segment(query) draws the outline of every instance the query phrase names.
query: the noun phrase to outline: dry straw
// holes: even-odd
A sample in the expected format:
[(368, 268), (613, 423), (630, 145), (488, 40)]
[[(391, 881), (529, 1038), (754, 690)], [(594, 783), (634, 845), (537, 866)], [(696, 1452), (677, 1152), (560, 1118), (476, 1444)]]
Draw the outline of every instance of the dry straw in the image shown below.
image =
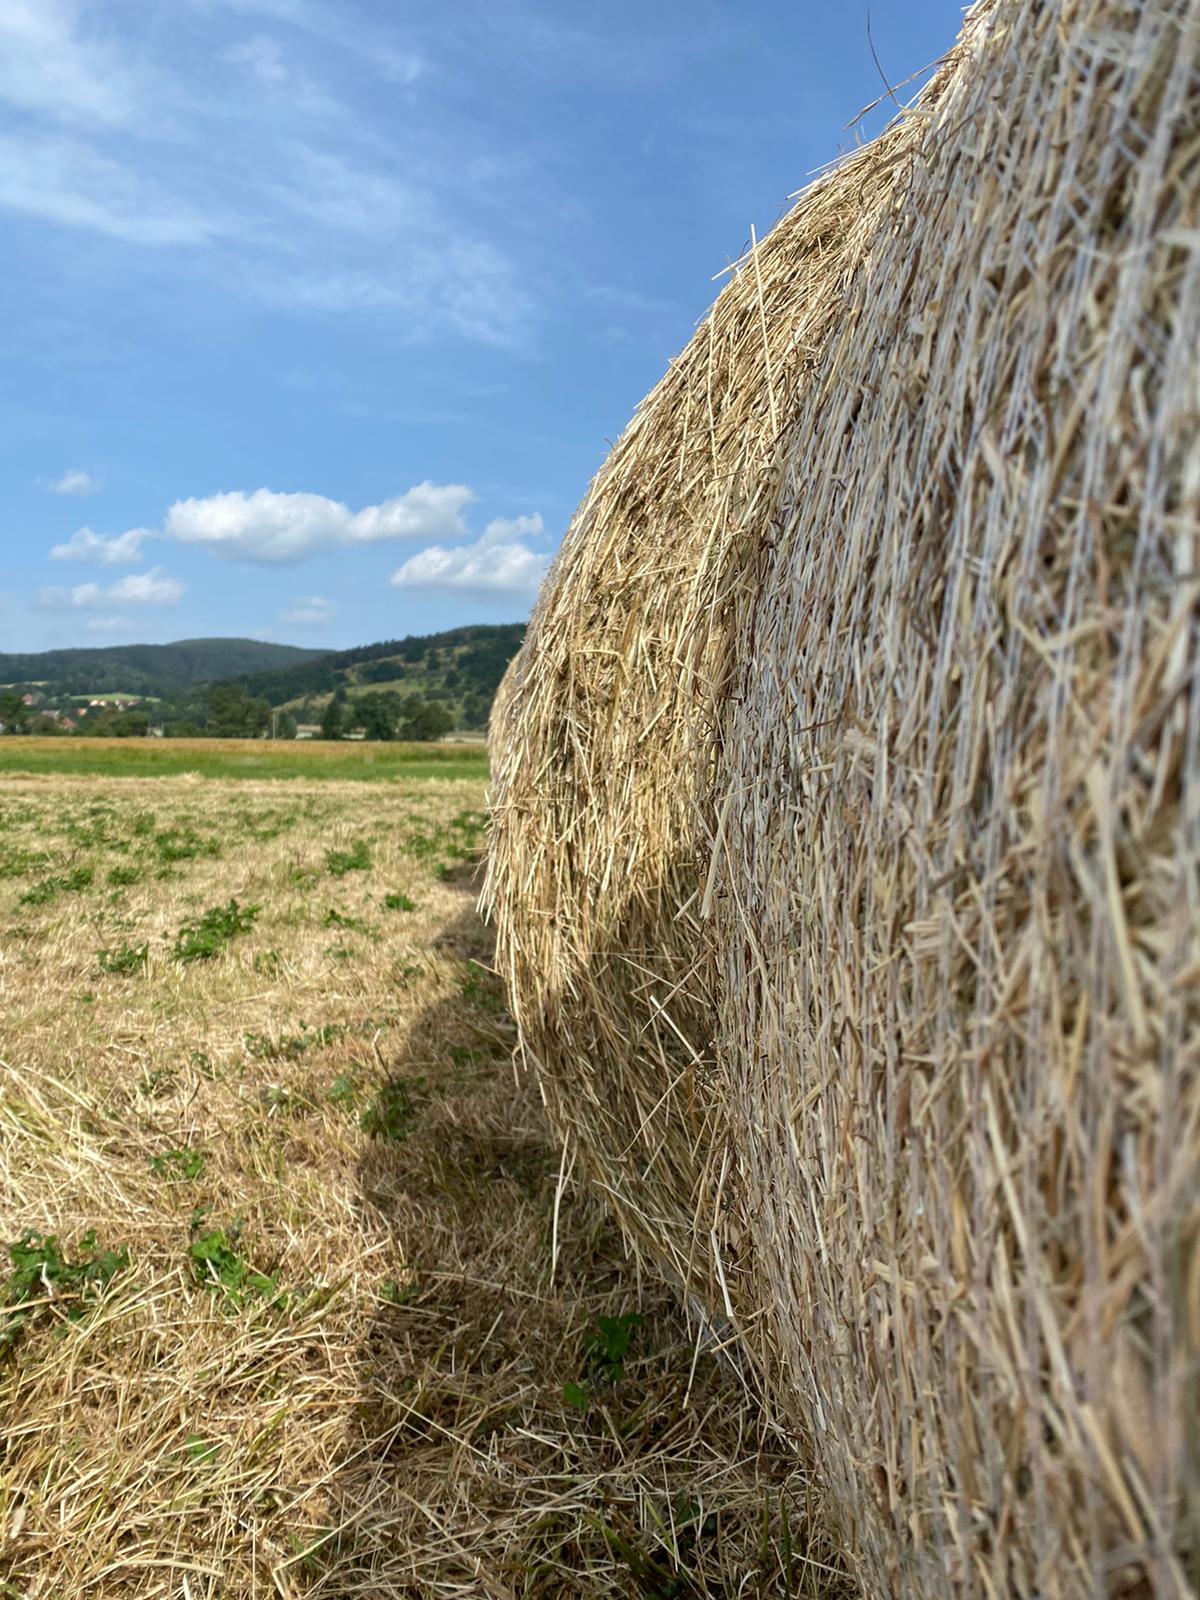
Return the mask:
[(812, 189), (737, 271), (697, 335), (642, 407), (588, 494), (539, 603), (497, 742), (496, 832), (489, 887), (522, 1038), (556, 1120), (642, 1251), (735, 1328), (826, 1489), (829, 1514), (868, 1595), (1187, 1596), (1200, 1589), (1200, 1085), (1195, 1048), (1200, 951), (1200, 694), (1195, 683), (1200, 556), (1200, 0), (997, 0), (972, 11), (958, 46), (908, 114)]

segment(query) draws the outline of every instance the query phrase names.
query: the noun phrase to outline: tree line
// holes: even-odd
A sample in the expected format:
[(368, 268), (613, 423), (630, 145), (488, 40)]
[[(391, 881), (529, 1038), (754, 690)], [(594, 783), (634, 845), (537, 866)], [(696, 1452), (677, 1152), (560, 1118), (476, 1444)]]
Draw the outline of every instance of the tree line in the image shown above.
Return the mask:
[[(403, 696), (395, 691), (371, 691), (351, 701), (344, 687), (338, 686), (320, 716), (320, 738), (335, 740), (360, 735), (371, 740), (433, 741), (454, 730), (456, 720), (446, 706), (414, 694)], [(273, 738), (296, 739), (298, 732), (297, 719), (288, 711), (274, 711), (267, 698), (252, 696), (239, 684), (222, 683), (210, 686), (197, 719), (164, 720), (163, 731), (167, 737)], [(71, 730), (48, 712), (28, 706), (19, 692), (0, 693), (0, 729), (7, 734), (68, 734)], [(75, 731), (90, 737), (148, 737), (151, 728), (151, 714), (135, 706), (124, 710), (109, 708), (89, 717)]]

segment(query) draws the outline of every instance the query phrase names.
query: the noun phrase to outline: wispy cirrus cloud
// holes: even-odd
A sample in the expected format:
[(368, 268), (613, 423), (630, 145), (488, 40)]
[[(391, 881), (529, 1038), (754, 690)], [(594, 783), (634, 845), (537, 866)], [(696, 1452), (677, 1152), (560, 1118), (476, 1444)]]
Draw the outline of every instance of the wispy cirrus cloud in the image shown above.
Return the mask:
[(301, 626), (318, 626), (327, 624), (333, 619), (337, 609), (333, 602), (319, 595), (300, 598), (281, 613), (280, 620), (284, 623)]
[(269, 35), (259, 34), (238, 41), (227, 51), (225, 59), (242, 73), (253, 87), (270, 100), (308, 116), (331, 116), (339, 111), (338, 101), (319, 87), (310, 74), (297, 65), (278, 38)]
[(140, 605), (169, 605), (178, 602), (184, 593), (184, 587), (179, 581), (164, 575), (161, 568), (155, 567), (142, 574), (132, 574), (106, 586), (91, 582), (69, 587), (44, 587), (37, 592), (37, 605), (42, 609), (55, 611), (98, 609), (112, 604), (129, 603)]
[(312, 0), (189, 0), (193, 6), (202, 11), (227, 13), (282, 25), (313, 37), (341, 52), (352, 55), (367, 63), (372, 73), (387, 82), (402, 85), (412, 84), (427, 70), (428, 62), (418, 50), (398, 46), (385, 31), (370, 25), (369, 18), (360, 16), (348, 27), (345, 10)]
[(76, 531), (69, 540), (52, 547), (49, 555), (52, 560), (73, 560), (107, 566), (133, 564), (141, 559), (141, 547), (145, 540), (152, 536), (149, 530), (138, 528), (116, 535), (107, 536), (97, 533), (87, 525)]
[(285, 256), (246, 265), (244, 282), (258, 298), (277, 309), (324, 314), (362, 314), (385, 318), (409, 341), (424, 341), (449, 331), (472, 341), (504, 347), (523, 343), (535, 319), (536, 305), (512, 259), (499, 245), (451, 222), (446, 203), (426, 184), (390, 170), (356, 164), (339, 155), (294, 140), (285, 147), (286, 166), (269, 184), (270, 199), (295, 223), (321, 227), (332, 248), (297, 265)]
[(79, 138), (23, 132), (0, 135), (0, 208), (66, 227), (93, 231), (138, 246), (194, 246), (206, 244), (231, 227), (227, 222), (177, 196), (153, 178), (105, 154)]
[(498, 517), (488, 524), (483, 535), (473, 543), (455, 548), (432, 546), (411, 557), (391, 576), (390, 583), (396, 588), (467, 592), (477, 596), (528, 597), (537, 591), (549, 567), (550, 553), (534, 548), (527, 540), (539, 540), (544, 532), (542, 516), (536, 514), (507, 519)]
[[(372, 130), (361, 113), (363, 73), (414, 95), (429, 66), (396, 25), (347, 26), (343, 10), (304, 0), (191, 0), (178, 16), (203, 30), (186, 38), (192, 65), (184, 72), (178, 49), (148, 52), (145, 31), (133, 36), (120, 6), (104, 17), (74, 0), (0, 0), (0, 103), (21, 111), (23, 121), (0, 131), (0, 208), (50, 226), (97, 233), (127, 246), (193, 253), (213, 290), (246, 295), (285, 315), (363, 317), (384, 322), (409, 344), (443, 337), (510, 347), (526, 341), (534, 318), (528, 279), (495, 229), (484, 225), (450, 139), (432, 134), (430, 108), (423, 107), (405, 138)], [(321, 149), (309, 144), (314, 116), (322, 120)]]
[(80, 7), (71, 0), (4, 0), (0, 7), (0, 100), (26, 113), (37, 113), (55, 122), (116, 128), (128, 125), (147, 112), (150, 77), (132, 63), (130, 55), (93, 25), (85, 27)]

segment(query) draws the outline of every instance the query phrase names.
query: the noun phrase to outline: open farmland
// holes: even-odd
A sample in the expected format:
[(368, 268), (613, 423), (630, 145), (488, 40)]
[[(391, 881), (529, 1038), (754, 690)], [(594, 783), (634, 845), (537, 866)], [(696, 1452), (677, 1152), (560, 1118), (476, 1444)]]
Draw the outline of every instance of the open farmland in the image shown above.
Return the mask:
[[(311, 768), (291, 782), (53, 776), (7, 777), (0, 789), (0, 1401), (0, 1594), (7, 1600), (119, 1597), (641, 1596), (830, 1595), (829, 1575), (805, 1540), (808, 1503), (727, 1363), (682, 1320), (667, 1292), (641, 1284), (600, 1208), (565, 1184), (535, 1096), (512, 1079), (512, 1033), (474, 907), (474, 861), (482, 836), (483, 781), (312, 782)], [(132, 751), (107, 745), (116, 772)]]
[(379, 781), (396, 778), (421, 779), (435, 777), (471, 780), (482, 786), (487, 776), (487, 761), (482, 745), (357, 741), (276, 741), (257, 739), (126, 739), (30, 736), (0, 740), (0, 776), (22, 774), (91, 774), (108, 778), (186, 776), (213, 778), (293, 778)]

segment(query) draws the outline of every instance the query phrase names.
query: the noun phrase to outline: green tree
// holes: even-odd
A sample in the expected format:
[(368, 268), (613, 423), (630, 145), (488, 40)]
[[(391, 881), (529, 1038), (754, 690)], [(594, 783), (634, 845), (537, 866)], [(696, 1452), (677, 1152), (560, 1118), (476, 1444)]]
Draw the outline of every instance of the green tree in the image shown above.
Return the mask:
[(244, 690), (237, 684), (215, 684), (208, 690), (206, 712), (206, 729), (209, 735), (216, 737), (240, 737), (243, 732), (246, 714), (246, 698)]
[(345, 729), (342, 705), (337, 699), (333, 697), (326, 706), (321, 719), (321, 736), (326, 739), (337, 740), (343, 738)]
[(0, 695), (0, 723), (4, 723), (4, 732), (13, 733), (24, 731), (28, 718), (28, 709), (19, 693), (7, 692)]
[(260, 737), (268, 730), (272, 708), (266, 698), (249, 698), (240, 684), (214, 684), (207, 694), (207, 732), (213, 737)]
[(373, 692), (361, 697), (356, 703), (357, 722), (362, 726), (366, 739), (386, 741), (395, 739), (397, 728), (397, 715), (392, 697), (378, 692)]
[(269, 701), (264, 698), (246, 699), (242, 737), (263, 737), (269, 730), (271, 719), (271, 707)]
[(415, 696), (406, 703), (406, 715), (401, 730), (401, 737), (406, 740), (421, 741), (433, 741), (454, 729), (454, 716), (444, 705), (417, 701), (416, 706), (409, 710)]
[(293, 740), (297, 739), (297, 721), (289, 712), (283, 712), (278, 715), (275, 724), (274, 735), (276, 739)]

